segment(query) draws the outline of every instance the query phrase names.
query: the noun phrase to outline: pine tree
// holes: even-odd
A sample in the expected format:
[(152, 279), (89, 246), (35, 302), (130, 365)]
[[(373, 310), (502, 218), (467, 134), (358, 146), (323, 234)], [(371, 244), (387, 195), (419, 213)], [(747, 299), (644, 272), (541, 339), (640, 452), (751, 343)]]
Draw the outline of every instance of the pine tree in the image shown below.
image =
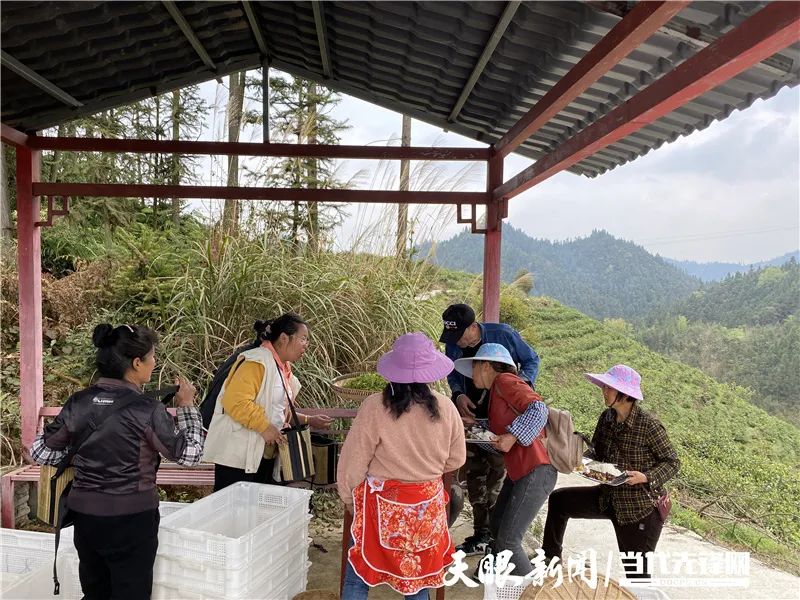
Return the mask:
[[(239, 142), (243, 121), (243, 108), (246, 72), (241, 71), (230, 75), (229, 80), (229, 93), (227, 114), (228, 132), (228, 142)], [(230, 234), (238, 232), (239, 218), (239, 200), (233, 199), (226, 199), (224, 203), (223, 218), (223, 228), (226, 233)], [(227, 187), (238, 186), (239, 164), (239, 157), (235, 155), (229, 155), (228, 162)]]
[[(272, 76), (270, 80), (270, 129), (272, 141), (303, 144), (337, 144), (340, 140), (340, 133), (348, 127), (346, 122), (335, 119), (330, 113), (340, 100), (339, 95), (313, 82), (295, 78)], [(295, 201), (288, 207), (276, 202), (252, 204), (250, 208), (250, 223), (252, 227), (263, 226), (273, 230), (299, 248), (305, 245), (309, 250), (316, 251), (324, 246), (325, 236), (343, 217), (341, 206), (325, 203)], [(342, 189), (346, 184), (337, 178), (334, 160), (292, 157), (259, 161), (258, 168), (246, 170), (249, 180), (256, 185), (312, 189)], [(248, 99), (261, 104), (262, 92), (261, 73), (254, 73), (247, 81)], [(261, 111), (247, 110), (244, 120), (248, 125), (260, 125), (263, 121)]]
[[(45, 133), (49, 135), (68, 136), (148, 139), (196, 139), (202, 129), (209, 108), (199, 95), (199, 86), (189, 86), (173, 93), (161, 95), (94, 115), (65, 123)], [(42, 170), (46, 181), (117, 183), (175, 184), (194, 183), (199, 179), (196, 173), (197, 159), (193, 156), (152, 153), (100, 153), (44, 152)], [(173, 199), (167, 204), (163, 204), (157, 199), (150, 200), (129, 198), (117, 199), (82, 197), (73, 202), (70, 218), (76, 222), (99, 227), (126, 225), (136, 220), (143, 221), (153, 227), (163, 228), (179, 220), (182, 204), (179, 199)]]

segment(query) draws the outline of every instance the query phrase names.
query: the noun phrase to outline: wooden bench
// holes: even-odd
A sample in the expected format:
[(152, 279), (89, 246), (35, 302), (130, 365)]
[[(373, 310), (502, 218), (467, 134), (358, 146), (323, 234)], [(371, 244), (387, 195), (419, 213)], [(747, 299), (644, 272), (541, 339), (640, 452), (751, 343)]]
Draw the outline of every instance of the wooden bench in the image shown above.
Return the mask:
[[(196, 467), (181, 467), (174, 463), (163, 463), (157, 472), (156, 483), (163, 486), (185, 485), (198, 486), (214, 486), (214, 464), (202, 464)], [(14, 529), (15, 525), (14, 487), (17, 482), (35, 483), (39, 482), (40, 465), (28, 465), (5, 474), (0, 479), (0, 496), (2, 503), (2, 527)]]
[[(214, 486), (214, 464), (204, 463), (194, 467), (184, 467), (168, 462), (162, 462), (156, 477), (156, 484), (166, 486), (186, 485), (191, 486)], [(35, 483), (39, 481), (40, 465), (27, 465), (3, 475), (0, 479), (0, 524), (5, 528), (14, 528), (15, 524), (14, 486), (17, 482), (30, 483)], [(322, 414), (335, 418), (353, 418), (356, 413), (356, 409), (303, 409), (303, 414), (316, 415)], [(61, 407), (43, 407), (39, 414), (39, 430), (41, 430), (44, 418), (54, 417), (59, 414)], [(345, 434), (348, 430), (320, 430), (319, 433), (336, 434)], [(168, 408), (169, 413), (175, 415), (175, 408)]]

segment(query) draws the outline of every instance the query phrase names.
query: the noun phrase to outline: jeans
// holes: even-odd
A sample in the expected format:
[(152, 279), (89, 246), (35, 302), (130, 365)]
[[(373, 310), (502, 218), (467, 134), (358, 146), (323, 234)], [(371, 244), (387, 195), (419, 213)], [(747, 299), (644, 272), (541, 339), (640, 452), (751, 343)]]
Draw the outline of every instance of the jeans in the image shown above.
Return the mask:
[[(341, 600), (364, 600), (368, 599), (369, 587), (357, 574), (348, 560), (346, 563), (346, 567)], [(403, 596), (407, 600), (429, 600), (429, 596), (428, 589), (423, 588), (415, 594)], [(354, 542), (351, 536), (350, 543), (351, 548)]]
[(594, 519), (609, 519), (613, 524), (620, 552), (640, 552), (644, 556), (641, 570), (635, 561), (622, 560), (627, 579), (650, 579), (650, 563), (644, 555), (655, 550), (664, 524), (657, 510), (653, 510), (639, 521), (633, 523), (622, 525), (617, 522), (611, 505), (604, 511), (600, 511), (600, 500), (601, 486), (590, 487), (573, 487), (561, 488), (551, 495), (548, 506), (548, 512), (543, 539), (543, 550), (548, 562), (555, 557), (561, 558), (564, 535), (569, 518)]
[(516, 481), (506, 478), (495, 505), (491, 518), (491, 528), (494, 539), (493, 548), (494, 555), (503, 550), (510, 550), (513, 555), (511, 559), (515, 566), (511, 574), (524, 577), (534, 569), (522, 545), (523, 536), (530, 526), (538, 512), (554, 488), (557, 478), (557, 470), (551, 465), (547, 464), (539, 466), (527, 475)]

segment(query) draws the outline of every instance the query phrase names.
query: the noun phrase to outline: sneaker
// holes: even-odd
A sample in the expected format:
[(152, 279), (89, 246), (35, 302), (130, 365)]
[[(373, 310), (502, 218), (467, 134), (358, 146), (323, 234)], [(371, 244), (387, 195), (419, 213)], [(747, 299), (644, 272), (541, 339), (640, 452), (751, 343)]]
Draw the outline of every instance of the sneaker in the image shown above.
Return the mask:
[(456, 549), (464, 552), (466, 556), (484, 555), (491, 541), (488, 537), (471, 535), (467, 537), (462, 544), (456, 545)]

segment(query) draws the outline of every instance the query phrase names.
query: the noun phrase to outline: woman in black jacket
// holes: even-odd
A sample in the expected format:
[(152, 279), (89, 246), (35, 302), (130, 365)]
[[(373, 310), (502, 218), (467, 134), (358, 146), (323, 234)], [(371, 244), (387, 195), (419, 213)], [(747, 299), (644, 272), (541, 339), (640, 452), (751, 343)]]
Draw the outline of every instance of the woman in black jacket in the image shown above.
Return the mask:
[(176, 396), (177, 424), (160, 401), (151, 399), (142, 392), (142, 385), (149, 382), (156, 363), (155, 357), (156, 333), (147, 328), (133, 325), (112, 326), (103, 323), (94, 329), (92, 340), (97, 349), (96, 362), (100, 377), (94, 384), (70, 397), (55, 420), (36, 438), (30, 452), (33, 459), (40, 464), (57, 465), (92, 423), (98, 422), (100, 426), (81, 444), (74, 457), (75, 476), (68, 498), (68, 508), (74, 516), (74, 542), (80, 559), (79, 574), (85, 600), (150, 598), (156, 550), (158, 545), (159, 499), (155, 481), (161, 455), (182, 465), (191, 466), (200, 462), (204, 440), (200, 413), (194, 405), (195, 388), (185, 379), (179, 377)]

